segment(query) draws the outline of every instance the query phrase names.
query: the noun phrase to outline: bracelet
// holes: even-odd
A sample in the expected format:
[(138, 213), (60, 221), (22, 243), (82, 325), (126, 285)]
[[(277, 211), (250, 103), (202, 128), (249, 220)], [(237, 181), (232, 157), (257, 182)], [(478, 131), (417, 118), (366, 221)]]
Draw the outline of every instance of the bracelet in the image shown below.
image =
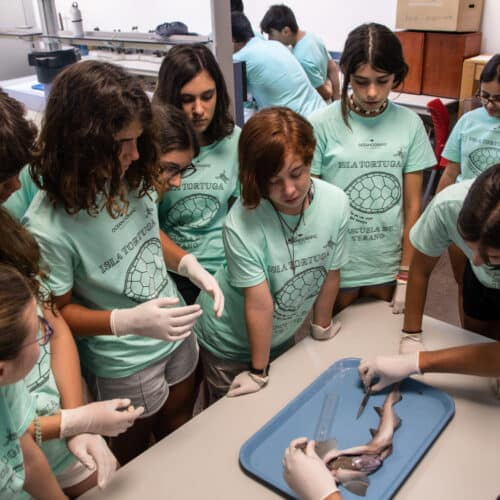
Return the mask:
[(401, 331), (404, 333), (409, 334), (420, 334), (422, 333), (422, 329), (418, 330), (410, 331), (403, 328)]
[(396, 280), (398, 281), (402, 281), (406, 282), (408, 281), (408, 277), (407, 275), (403, 275), (399, 274), (396, 276)]
[(252, 362), (250, 362), (248, 368), (250, 374), (257, 375), (263, 377), (267, 377), (269, 373), (270, 366), (269, 362), (266, 367), (262, 369), (258, 369), (254, 368)]
[(33, 422), (34, 422), (35, 434), (35, 440), (36, 444), (40, 447), (42, 446), (42, 432), (41, 427), (40, 420), (38, 415), (36, 415)]
[(404, 271), (408, 272), (410, 268), (410, 266), (400, 266), (399, 269), (400, 271)]

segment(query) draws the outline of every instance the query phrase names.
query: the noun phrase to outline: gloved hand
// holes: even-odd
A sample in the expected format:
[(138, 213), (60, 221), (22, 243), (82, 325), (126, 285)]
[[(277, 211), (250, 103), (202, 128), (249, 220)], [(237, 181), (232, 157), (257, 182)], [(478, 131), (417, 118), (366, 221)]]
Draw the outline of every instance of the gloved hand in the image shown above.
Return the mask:
[[(316, 441), (307, 441), (307, 438), (299, 438), (292, 441), (286, 450), (283, 461), (284, 471), (284, 479), (292, 490), (299, 495), (300, 500), (322, 500), (328, 496), (338, 491), (335, 479), (326, 466), (316, 453), (314, 447)], [(307, 442), (307, 445), (304, 452), (296, 446)]]
[(341, 327), (341, 321), (333, 322), (333, 319), (330, 323), (330, 325), (325, 328), (321, 327), (321, 326), (310, 323), (311, 329), (311, 336), (316, 340), (327, 340), (333, 338), (337, 334)]
[(180, 260), (177, 272), (181, 275), (187, 277), (188, 279), (202, 290), (210, 294), (214, 300), (214, 304), (213, 308), (217, 317), (221, 318), (224, 308), (224, 296), (217, 282), (213, 276), (201, 266), (194, 255), (190, 254), (186, 254)]
[(244, 371), (237, 375), (233, 380), (231, 384), (228, 392), (225, 396), (233, 397), (251, 393), (256, 392), (263, 388), (268, 382), (270, 376), (262, 376), (250, 373), (249, 371)]
[[(409, 354), (390, 356), (378, 356), (372, 359), (364, 359), (359, 363), (358, 372), (363, 383), (366, 388), (376, 392), (411, 375), (421, 373), (419, 366), (419, 352), (409, 353)], [(375, 378), (379, 379), (378, 383), (374, 385), (371, 384)]]
[[(126, 431), (144, 411), (144, 407), (134, 408), (130, 406), (130, 399), (115, 399), (111, 400), (95, 402), (72, 409), (61, 409), (60, 439), (62, 439), (83, 433), (89, 433), (107, 436), (116, 436)], [(120, 407), (124, 409), (119, 411)]]
[(99, 488), (104, 488), (111, 479), (117, 467), (118, 463), (116, 459), (101, 436), (94, 434), (80, 434), (67, 440), (67, 445), (69, 450), (84, 466), (93, 471), (97, 470), (97, 478)]
[(202, 313), (200, 306), (196, 304), (182, 307), (173, 307), (179, 302), (179, 298), (159, 298), (150, 300), (132, 308), (120, 309), (114, 309), (111, 314), (110, 323), (111, 330), (114, 335), (119, 336), (130, 334), (134, 334), (166, 341), (176, 341), (189, 336), (197, 319)]
[(407, 333), (403, 332), (400, 339), (399, 354), (405, 354), (417, 352), (421, 351), (426, 349), (422, 339), (422, 333)]
[(405, 309), (406, 291), (407, 285), (407, 281), (398, 279), (396, 281), (396, 285), (390, 305), (392, 309), (393, 314), (399, 314), (404, 313)]

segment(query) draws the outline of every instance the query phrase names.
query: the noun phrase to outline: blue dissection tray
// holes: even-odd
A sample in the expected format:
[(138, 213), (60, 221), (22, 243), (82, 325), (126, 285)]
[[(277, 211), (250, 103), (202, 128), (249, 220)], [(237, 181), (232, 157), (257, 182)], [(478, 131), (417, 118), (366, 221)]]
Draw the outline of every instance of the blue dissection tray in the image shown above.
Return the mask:
[[(346, 358), (336, 362), (249, 439), (240, 449), (240, 464), (244, 471), (267, 486), (289, 497), (295, 497), (283, 479), (282, 459), (284, 451), (292, 439), (303, 436), (314, 439), (320, 414), (324, 414), (324, 401), (333, 393), (336, 397), (336, 410), (333, 418), (329, 418), (330, 427), (327, 438), (336, 438), (339, 449), (367, 443), (371, 439), (369, 429), (377, 427), (380, 419), (372, 407), (382, 405), (390, 389), (371, 396), (363, 414), (356, 420), (356, 415), (364, 393), (357, 371), (359, 359)], [(368, 476), (371, 481), (365, 499), (387, 499), (394, 495), (406, 478), (447, 424), (454, 414), (454, 402), (447, 393), (417, 381), (408, 378), (401, 385), (402, 400), (394, 406), (395, 410), (402, 421), (401, 426), (395, 431), (392, 453), (378, 470)], [(358, 499), (362, 498), (340, 487), (344, 499)]]

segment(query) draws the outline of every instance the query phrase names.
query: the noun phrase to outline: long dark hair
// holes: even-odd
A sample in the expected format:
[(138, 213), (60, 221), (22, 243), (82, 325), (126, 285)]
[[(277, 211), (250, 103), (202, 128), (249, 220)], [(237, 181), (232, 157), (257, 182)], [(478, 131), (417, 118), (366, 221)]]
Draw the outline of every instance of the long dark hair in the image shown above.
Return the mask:
[(348, 118), (349, 108), (348, 89), (351, 77), (361, 65), (369, 64), (377, 71), (389, 74), (394, 74), (394, 88), (403, 82), (408, 72), (408, 67), (404, 59), (401, 45), (399, 40), (390, 29), (383, 25), (375, 23), (362, 24), (350, 32), (347, 38), (340, 61), (340, 66), (344, 76), (341, 96), (342, 106), (342, 116), (345, 123), (349, 127)]
[[(127, 210), (126, 185), (132, 189), (139, 189), (139, 196), (145, 195), (151, 188), (156, 186), (158, 154), (152, 124), (151, 104), (138, 79), (130, 75), (120, 67), (108, 63), (96, 61), (84, 61), (67, 67), (55, 78), (46, 107), (36, 154), (30, 172), (35, 183), (41, 188), (47, 191), (50, 199), (55, 204), (61, 204), (70, 215), (84, 209), (93, 216), (103, 208), (98, 203), (98, 193), (104, 193), (104, 205), (111, 217), (117, 217)], [(143, 131), (137, 142), (140, 158), (132, 163), (122, 180), (119, 158), (120, 145), (115, 139), (116, 134), (131, 123), (135, 118), (140, 121)]]
[(500, 84), (500, 54), (495, 54), (488, 62), (484, 67), (481, 73), (480, 78), (480, 83), (486, 83), (494, 81)]
[(500, 162), (480, 174), (473, 183), (469, 190), (459, 214), (457, 222), (457, 227), (459, 232), (465, 241), (477, 242), (479, 245), (479, 252), (484, 261), (488, 264), (487, 249), (490, 248), (500, 249)]
[(222, 72), (212, 52), (206, 46), (200, 44), (178, 45), (170, 49), (165, 56), (160, 67), (157, 86), (153, 98), (153, 104), (170, 104), (182, 110), (181, 90), (186, 84), (202, 71), (206, 70), (215, 83), (216, 89), (216, 107), (212, 121), (203, 134), (207, 139), (209, 143), (220, 140), (231, 134), (234, 128), (234, 121), (230, 113), (230, 99)]

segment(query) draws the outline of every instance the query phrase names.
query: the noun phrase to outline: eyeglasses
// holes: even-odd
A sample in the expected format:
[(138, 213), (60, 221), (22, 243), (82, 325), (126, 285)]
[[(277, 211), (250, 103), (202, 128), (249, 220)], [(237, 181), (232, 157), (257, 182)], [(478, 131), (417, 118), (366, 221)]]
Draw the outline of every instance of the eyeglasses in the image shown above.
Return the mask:
[(41, 346), (46, 345), (49, 341), (53, 334), (53, 329), (49, 322), (42, 316), (38, 316), (39, 324), (40, 326), (38, 330), (36, 340), (30, 342), (22, 345), (21, 348), (27, 347), (33, 344), (37, 343)]
[(184, 179), (193, 175), (197, 170), (195, 166), (191, 163), (186, 166), (182, 168), (178, 165), (173, 163), (169, 163), (165, 164), (160, 164), (160, 173), (166, 175), (168, 179), (170, 179), (179, 175)]
[(485, 106), (489, 103), (496, 107), (500, 107), (500, 95), (495, 95), (491, 96), (491, 95), (480, 92), (477, 92), (475, 96), (475, 97), (479, 99), (481, 103)]

